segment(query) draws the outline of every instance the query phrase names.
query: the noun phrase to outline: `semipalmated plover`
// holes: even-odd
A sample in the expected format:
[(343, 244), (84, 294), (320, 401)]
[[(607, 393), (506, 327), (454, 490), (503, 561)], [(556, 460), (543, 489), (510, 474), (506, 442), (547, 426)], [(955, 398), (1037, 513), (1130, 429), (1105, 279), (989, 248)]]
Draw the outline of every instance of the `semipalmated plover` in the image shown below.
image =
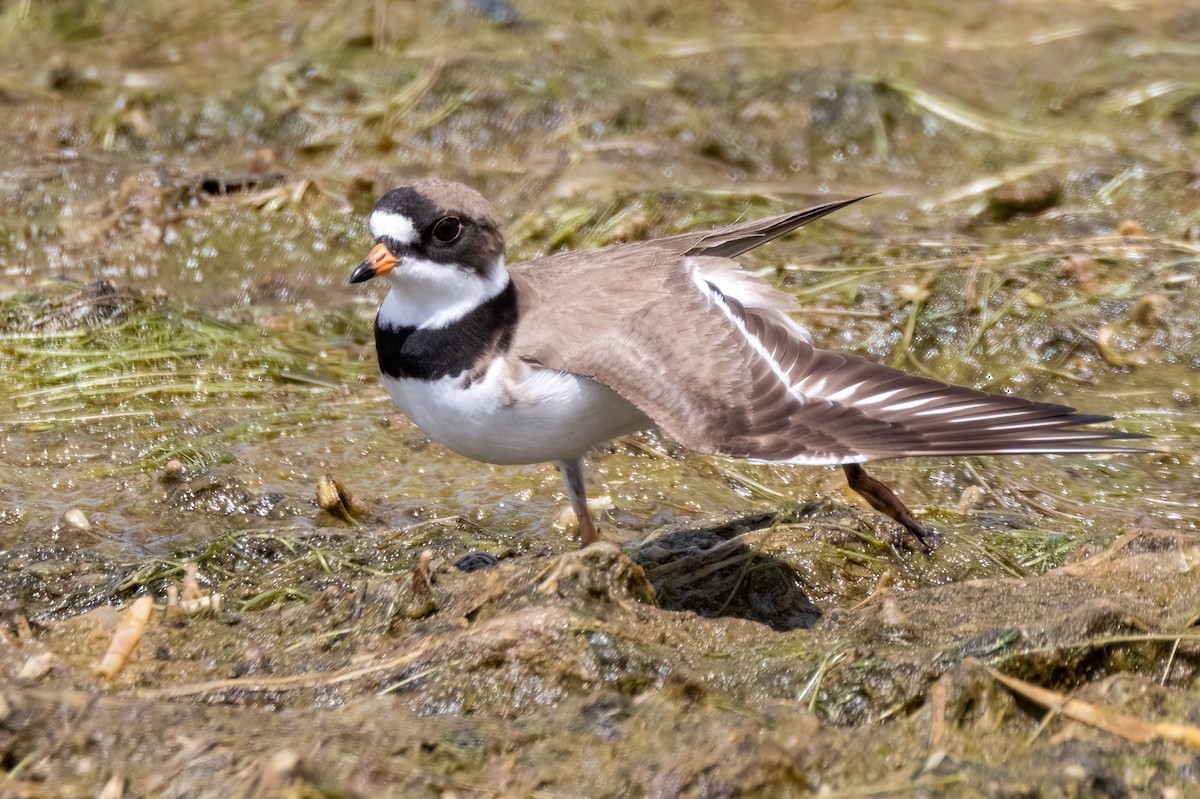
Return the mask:
[(503, 227), (496, 211), (478, 192), (460, 184), (429, 178), (384, 194), (368, 218), (375, 246), (349, 278), (352, 284), (383, 276), (392, 284), (375, 320), (375, 337), (383, 384), (404, 413), (433, 440), (464, 456), (494, 464), (557, 463), (585, 545), (599, 540), (585, 498), (583, 459), (593, 446), (654, 425), (685, 447), (702, 453), (772, 463), (842, 466), (853, 489), (924, 542), (926, 533), (891, 490), (863, 470), (865, 461), (900, 457), (1137, 451), (1098, 443), (1140, 436), (1107, 429), (1077, 429), (1112, 417), (1074, 413), (1074, 409), (959, 387), (814, 347), (808, 333), (791, 317), (793, 298), (738, 267), (734, 257), (863, 198), (853, 198), (718, 229), (586, 251), (563, 252), (520, 264), (506, 265)]

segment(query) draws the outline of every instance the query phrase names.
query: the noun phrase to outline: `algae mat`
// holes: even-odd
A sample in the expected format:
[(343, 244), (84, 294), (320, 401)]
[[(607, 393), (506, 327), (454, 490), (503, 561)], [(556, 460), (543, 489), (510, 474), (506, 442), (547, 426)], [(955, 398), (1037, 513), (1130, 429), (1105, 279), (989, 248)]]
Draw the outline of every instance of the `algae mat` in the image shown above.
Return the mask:
[[(8, 3), (0, 14), (0, 626), (0, 796), (64, 796), (1186, 796), (1198, 794), (1200, 461), (1195, 452), (1200, 386), (1200, 14), (1167, 2), (1008, 4), (585, 3), (564, 9), (540, 3), (141, 3)], [(927, 459), (878, 467), (940, 539), (933, 554), (907, 550), (898, 530), (860, 505), (834, 470), (769, 467), (691, 456), (652, 432), (597, 451), (590, 470), (608, 543), (580, 552), (558, 518), (565, 502), (552, 466), (494, 468), (467, 462), (430, 443), (396, 413), (376, 383), (369, 327), (380, 295), (344, 283), (369, 246), (363, 215), (387, 187), (431, 173), (468, 182), (493, 199), (507, 221), (511, 258), (682, 231), (850, 194), (880, 194), (745, 259), (748, 266), (797, 296), (816, 341), (922, 374), (1115, 415), (1121, 429), (1152, 435), (1154, 451), (1136, 457)]]

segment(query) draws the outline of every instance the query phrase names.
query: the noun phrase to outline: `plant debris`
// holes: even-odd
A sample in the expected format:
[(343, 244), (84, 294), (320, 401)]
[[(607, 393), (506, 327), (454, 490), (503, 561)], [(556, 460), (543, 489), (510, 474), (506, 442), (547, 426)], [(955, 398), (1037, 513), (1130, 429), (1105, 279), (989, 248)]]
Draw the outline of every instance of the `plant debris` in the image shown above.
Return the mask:
[[(305, 4), (273, 2), (192, 6), (142, 0), (126, 14), (102, 4), (17, 2), (0, 6), (0, 386), (0, 705), (0, 794), (18, 796), (823, 796), (1188, 796), (1194, 782), (1198, 586), (1200, 349), (1200, 216), (1195, 15), (1171, 3), (901, 6), (583, 3), (568, 18), (547, 2)], [(871, 199), (745, 257), (745, 266), (794, 296), (816, 344), (949, 381), (1114, 416), (1117, 428), (1155, 436), (1143, 456), (906, 459), (871, 467), (943, 540), (928, 557), (897, 549), (894, 531), (849, 494), (840, 470), (727, 461), (685, 452), (653, 430), (624, 438), (589, 455), (604, 544), (584, 550), (555, 516), (564, 503), (553, 465), (490, 467), (449, 454), (401, 417), (379, 385), (371, 329), (382, 287), (345, 285), (371, 241), (364, 218), (383, 191), (430, 173), (472, 184), (505, 216), (509, 259), (695, 230), (853, 194)]]

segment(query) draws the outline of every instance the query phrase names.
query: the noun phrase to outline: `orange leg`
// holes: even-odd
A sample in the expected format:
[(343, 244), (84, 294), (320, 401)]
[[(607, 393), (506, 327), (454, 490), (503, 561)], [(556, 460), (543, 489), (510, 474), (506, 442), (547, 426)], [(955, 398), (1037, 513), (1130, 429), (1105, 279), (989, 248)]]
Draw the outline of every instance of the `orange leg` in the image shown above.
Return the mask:
[(585, 547), (600, 540), (600, 537), (587, 504), (584, 473), (584, 462), (581, 457), (570, 461), (561, 461), (557, 463), (563, 478), (565, 488), (573, 510), (577, 518), (582, 541), (581, 546)]
[(869, 475), (860, 464), (844, 464), (843, 468), (848, 480), (849, 487), (861, 496), (876, 510), (886, 515), (901, 525), (919, 540), (927, 551), (931, 549), (928, 539), (929, 532), (914, 520), (909, 510), (884, 483)]

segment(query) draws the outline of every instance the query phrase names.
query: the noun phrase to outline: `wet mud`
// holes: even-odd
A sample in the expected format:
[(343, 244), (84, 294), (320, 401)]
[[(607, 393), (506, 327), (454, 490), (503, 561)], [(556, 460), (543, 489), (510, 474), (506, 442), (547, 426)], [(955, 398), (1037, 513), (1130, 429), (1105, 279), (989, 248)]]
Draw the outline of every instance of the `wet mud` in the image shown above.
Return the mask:
[[(1200, 16), (1174, 3), (950, 4), (582, 4), (569, 15), (548, 3), (137, 3), (14, 3), (0, 13), (0, 515), (0, 797), (740, 796), (1189, 797), (1200, 779), (1200, 458), (1196, 452), (1200, 375)], [(580, 552), (553, 466), (492, 467), (463, 460), (421, 436), (378, 388), (371, 330), (379, 289), (345, 285), (370, 244), (363, 219), (376, 197), (396, 183), (431, 174), (472, 183), (506, 218), (510, 258), (679, 232), (847, 194), (879, 194), (743, 260), (798, 299), (816, 341), (921, 374), (1116, 416), (1119, 429), (1153, 436), (1144, 455), (935, 459), (885, 463), (873, 469), (936, 535), (928, 553), (848, 490), (840, 470), (759, 465), (694, 456), (654, 431), (609, 443), (590, 458), (589, 485), (605, 541)]]

